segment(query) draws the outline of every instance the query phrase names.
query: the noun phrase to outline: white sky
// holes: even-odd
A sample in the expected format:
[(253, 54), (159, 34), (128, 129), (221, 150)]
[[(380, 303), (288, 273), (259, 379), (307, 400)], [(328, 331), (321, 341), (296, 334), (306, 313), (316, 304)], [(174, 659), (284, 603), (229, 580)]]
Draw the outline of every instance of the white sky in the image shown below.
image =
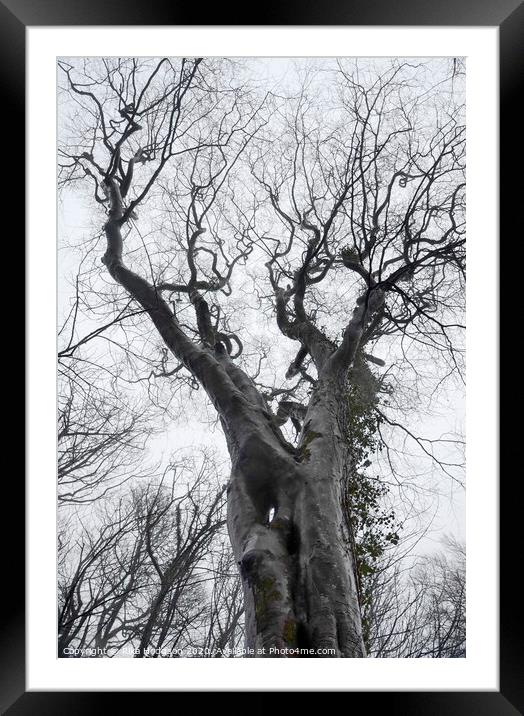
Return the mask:
[[(419, 455), (411, 458), (405, 469), (406, 476), (413, 475), (421, 471), (426, 473), (426, 477), (418, 481), (424, 493), (416, 494), (403, 492), (402, 501), (415, 503), (410, 510), (422, 514), (417, 519), (417, 528), (429, 530), (417, 545), (416, 553), (426, 553), (442, 547), (440, 541), (443, 535), (452, 534), (461, 539), (465, 539), (465, 494), (461, 487), (433, 467), (429, 461)], [(59, 326), (62, 317), (68, 311), (74, 291), (74, 278), (85, 250), (84, 243), (93, 246), (93, 237), (101, 226), (101, 215), (93, 211), (94, 203), (89, 186), (89, 194), (64, 191), (58, 210), (58, 308)], [(192, 398), (190, 409), (184, 410), (180, 419), (170, 421), (163, 433), (150, 442), (148, 459), (155, 462), (159, 459), (168, 461), (171, 453), (202, 445), (214, 445), (221, 455), (227, 456), (224, 438), (218, 426), (208, 423), (214, 420), (214, 411), (200, 392)], [(465, 420), (465, 400), (463, 392), (450, 389), (442, 392), (429, 414), (423, 404), (420, 411), (405, 416), (404, 421), (407, 427), (420, 436), (434, 439), (445, 433), (463, 433)], [(315, 59), (259, 58), (248, 64), (248, 74), (260, 78), (261, 86), (277, 91), (294, 90), (298, 85), (298, 72), (311, 65), (315, 68), (332, 66), (332, 60)], [(77, 335), (81, 336), (100, 325), (99, 319), (84, 312), (80, 316), (77, 326)], [(274, 325), (255, 313), (250, 320), (250, 333), (254, 332), (253, 320), (260, 322), (259, 331), (262, 335), (269, 330), (275, 333), (275, 340), (281, 339)], [(291, 340), (278, 343), (286, 353), (281, 359), (281, 374), (297, 348)], [(431, 61), (426, 80), (430, 86), (441, 71), (439, 59)], [(94, 253), (96, 262), (104, 251), (104, 239), (101, 238)], [(388, 356), (380, 353), (381, 343), (375, 353), (386, 359), (387, 365), (399, 355)], [(370, 66), (383, 65), (387, 60), (367, 60)], [(95, 339), (97, 352), (104, 349), (100, 339)], [(317, 87), (319, 92), (323, 91), (322, 73)], [(382, 464), (382, 472), (387, 478), (388, 465)], [(413, 525), (406, 523), (406, 535), (412, 531)], [(146, 218), (142, 216), (139, 225), (143, 231)], [(59, 129), (63, 117), (59, 113)], [(397, 511), (401, 513), (403, 508), (400, 504)]]

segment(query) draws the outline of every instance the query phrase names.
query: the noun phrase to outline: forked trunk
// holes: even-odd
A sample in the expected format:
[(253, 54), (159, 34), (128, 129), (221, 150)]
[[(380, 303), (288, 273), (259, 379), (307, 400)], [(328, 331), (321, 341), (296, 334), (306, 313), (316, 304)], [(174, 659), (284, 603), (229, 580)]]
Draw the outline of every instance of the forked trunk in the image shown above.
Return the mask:
[(251, 433), (236, 444), (228, 500), (228, 523), (231, 540), (240, 569), (244, 588), (246, 629), (246, 655), (256, 657), (365, 657), (352, 544), (342, 512), (341, 489), (346, 446), (343, 431), (344, 414), (339, 405), (340, 387), (325, 379), (316, 389), (311, 400), (296, 455), (289, 454), (266, 435)]
[(154, 287), (123, 264), (121, 226), (123, 219), (122, 201), (115, 181), (110, 179), (111, 213), (105, 227), (108, 245), (103, 261), (111, 274), (145, 309), (168, 347), (202, 385), (216, 408), (222, 424), (232, 462), (232, 471), (228, 491), (228, 531), (243, 581), (248, 656), (285, 657), (290, 656), (365, 657), (355, 573), (355, 560), (341, 507), (342, 483), (347, 456), (345, 382), (348, 368), (354, 357), (364, 323), (362, 302), (356, 310), (338, 349), (317, 342), (314, 352), (321, 370), (309, 404), (297, 449), (286, 442), (264, 400), (249, 377), (237, 366), (216, 342), (213, 346), (205, 339), (208, 317), (207, 304), (194, 290), (191, 295), (202, 329), (202, 344), (197, 344), (187, 337), (168, 305)]

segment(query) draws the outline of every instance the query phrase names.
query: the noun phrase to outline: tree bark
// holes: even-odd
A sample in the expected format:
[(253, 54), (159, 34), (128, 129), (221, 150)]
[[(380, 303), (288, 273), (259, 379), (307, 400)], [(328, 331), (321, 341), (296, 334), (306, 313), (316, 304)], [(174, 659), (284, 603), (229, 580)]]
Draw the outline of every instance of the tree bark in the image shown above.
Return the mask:
[(327, 375), (318, 384), (311, 399), (295, 457), (287, 454), (274, 441), (254, 432), (246, 443), (241, 443), (233, 467), (228, 498), (228, 524), (231, 541), (241, 572), (245, 599), (247, 656), (276, 657), (365, 657), (352, 548), (342, 510), (341, 492), (346, 451), (344, 424), (345, 411), (343, 377)]

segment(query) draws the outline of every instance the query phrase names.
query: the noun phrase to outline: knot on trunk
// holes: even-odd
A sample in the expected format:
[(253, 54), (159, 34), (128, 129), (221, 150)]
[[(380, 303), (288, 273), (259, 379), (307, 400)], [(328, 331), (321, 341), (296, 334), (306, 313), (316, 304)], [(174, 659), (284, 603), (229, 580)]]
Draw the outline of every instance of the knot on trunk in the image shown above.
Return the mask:
[(242, 577), (246, 579), (251, 583), (255, 577), (258, 576), (260, 565), (266, 561), (273, 560), (273, 556), (269, 550), (263, 549), (251, 549), (245, 553), (239, 563), (241, 573)]

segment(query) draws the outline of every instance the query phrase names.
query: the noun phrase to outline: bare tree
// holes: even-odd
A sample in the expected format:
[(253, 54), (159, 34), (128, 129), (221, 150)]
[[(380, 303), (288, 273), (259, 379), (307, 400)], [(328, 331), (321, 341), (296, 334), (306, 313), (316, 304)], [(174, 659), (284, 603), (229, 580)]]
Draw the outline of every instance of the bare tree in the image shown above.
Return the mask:
[(60, 503), (81, 504), (94, 501), (113, 489), (134, 478), (144, 478), (148, 473), (148, 468), (142, 465), (142, 457), (145, 446), (153, 433), (151, 411), (146, 411), (113, 386), (108, 388), (97, 385), (97, 368), (75, 359), (59, 368), (58, 425), (58, 499)]
[(201, 632), (211, 620), (206, 580), (214, 579), (210, 557), (217, 549), (214, 542), (225, 522), (223, 516), (223, 487), (213, 487), (212, 475), (216, 483), (216, 463), (204, 454), (199, 465), (187, 457), (169, 466), (160, 481), (151, 479), (134, 487), (127, 497), (109, 496), (88, 525), (82, 522), (76, 539), (72, 540), (73, 526), (66, 520), (59, 534), (59, 653), (64, 656), (75, 653), (113, 656), (126, 647), (137, 657), (153, 656), (194, 645), (202, 646)]
[(215, 658), (232, 657), (242, 653), (242, 642), (244, 637), (243, 620), (244, 609), (241, 583), (233, 556), (229, 544), (222, 543), (218, 558), (213, 566), (214, 579), (210, 599), (210, 605), (209, 616), (206, 624), (207, 632), (203, 645), (202, 656)]
[[(388, 426), (406, 430), (417, 445), (453, 476), (456, 465), (396, 419), (392, 382), (406, 380), (414, 395), (420, 393), (419, 357), (440, 362), (444, 375), (461, 376), (462, 356), (459, 339), (465, 265), (463, 113), (456, 100), (456, 63), (441, 62), (437, 81), (431, 78), (431, 63), (394, 61), (364, 68), (346, 61), (329, 68), (331, 98), (305, 83), (299, 93), (279, 97), (249, 86), (242, 66), (229, 60), (157, 60), (124, 59), (60, 62), (65, 93), (79, 108), (75, 124), (64, 131), (60, 173), (62, 185), (70, 191), (79, 180), (90, 182), (107, 243), (102, 263), (121, 293), (109, 293), (105, 302), (121, 305), (131, 299), (142, 312), (138, 323), (149, 336), (151, 324), (176, 362), (174, 368), (202, 387), (217, 412), (232, 462), (227, 494), (229, 536), (243, 584), (246, 642), (253, 655), (364, 657), (355, 547), (356, 518), (346, 486), (359, 461), (351, 436), (356, 393), (374, 414), (377, 436)], [(297, 345), (283, 385), (263, 383), (265, 350), (255, 351), (248, 324), (239, 325), (252, 295), (260, 320), (272, 315), (280, 335)], [(396, 359), (389, 373), (379, 374), (381, 346)], [(296, 430), (296, 441), (286, 429), (288, 419)]]
[(372, 596), (368, 604), (366, 617), (369, 625), (369, 636), (368, 641), (370, 654), (377, 658), (462, 658), (466, 656), (466, 570), (464, 545), (456, 540), (447, 540), (446, 552), (440, 552), (417, 560), (408, 568), (395, 564), (393, 568), (378, 570), (375, 575)]

